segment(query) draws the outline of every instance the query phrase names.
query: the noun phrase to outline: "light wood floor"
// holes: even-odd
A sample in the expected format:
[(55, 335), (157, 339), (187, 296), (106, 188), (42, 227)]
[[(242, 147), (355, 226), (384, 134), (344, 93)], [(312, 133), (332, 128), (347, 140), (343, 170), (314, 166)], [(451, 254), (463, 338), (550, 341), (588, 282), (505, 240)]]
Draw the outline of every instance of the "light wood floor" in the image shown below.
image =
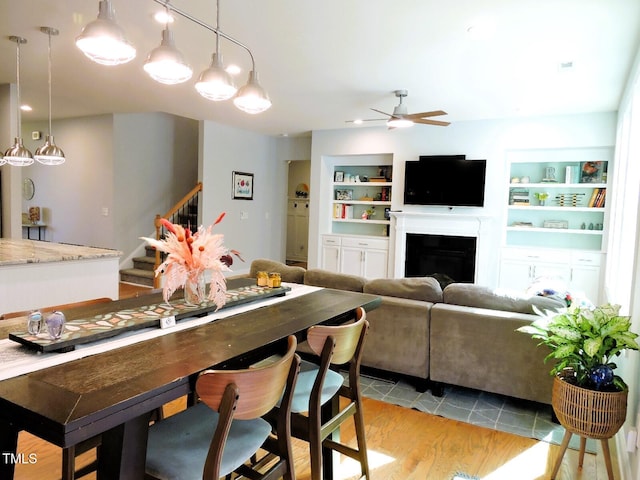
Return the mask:
[[(373, 400), (365, 399), (364, 403), (367, 441), (372, 480), (449, 480), (457, 472), (475, 475), (484, 480), (527, 480), (548, 479), (558, 455), (559, 447), (535, 440), (474, 426)], [(16, 479), (35, 480), (60, 479), (61, 449), (23, 432), (19, 436), (18, 453), (34, 454), (38, 462), (16, 466)], [(602, 452), (596, 455), (586, 454), (583, 469), (578, 469), (578, 452), (568, 449), (556, 480), (607, 480)], [(298, 480), (309, 480), (308, 446), (294, 439), (295, 470)], [(350, 480), (359, 478), (359, 465), (350, 459), (343, 459), (336, 476), (336, 480)], [(340, 433), (343, 440), (355, 444), (353, 429), (349, 421)], [(165, 406), (165, 414), (170, 415), (184, 407), (184, 400), (179, 400)], [(121, 298), (139, 293), (140, 289), (121, 283)], [(90, 452), (79, 458), (79, 465), (89, 462), (96, 454)], [(619, 479), (614, 446), (611, 440), (614, 469)], [(90, 474), (86, 479), (95, 480), (95, 474)]]
[[(525, 480), (548, 479), (558, 454), (559, 447), (534, 440), (439, 417), (365, 398), (366, 434), (372, 480), (450, 480), (454, 473), (464, 472), (486, 480)], [(19, 440), (18, 453), (36, 454), (37, 463), (17, 465), (16, 479), (51, 480), (60, 478), (61, 458), (60, 449), (22, 431)], [(602, 455), (586, 454), (583, 469), (577, 469), (578, 451), (567, 450), (557, 480), (606, 480), (607, 476)], [(304, 443), (294, 439), (295, 470), (299, 480), (309, 480), (308, 446)], [(335, 480), (350, 480), (359, 478), (359, 465), (350, 459), (343, 459)], [(348, 423), (341, 433), (342, 440), (355, 445), (353, 428)], [(176, 401), (165, 408), (167, 416), (183, 407), (184, 401)], [(78, 459), (80, 465), (89, 462), (94, 454), (89, 452)], [(95, 474), (89, 474), (86, 479), (96, 479)], [(618, 479), (617, 466), (614, 458), (614, 468)]]

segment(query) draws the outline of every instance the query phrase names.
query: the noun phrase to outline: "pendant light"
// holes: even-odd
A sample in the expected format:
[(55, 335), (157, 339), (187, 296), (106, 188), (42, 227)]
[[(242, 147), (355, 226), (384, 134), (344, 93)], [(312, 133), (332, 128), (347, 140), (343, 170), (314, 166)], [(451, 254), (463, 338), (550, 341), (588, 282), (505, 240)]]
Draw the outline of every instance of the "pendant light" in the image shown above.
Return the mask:
[(76, 45), (88, 58), (97, 63), (105, 65), (117, 65), (129, 62), (136, 56), (136, 49), (126, 38), (124, 31), (117, 23), (115, 17), (115, 13), (110, 0), (99, 0), (99, 11), (97, 19), (91, 22), (84, 27), (81, 33), (76, 39)]
[(63, 151), (55, 143), (52, 133), (52, 81), (51, 36), (55, 36), (60, 33), (57, 29), (50, 27), (41, 27), (40, 31), (48, 35), (48, 92), (49, 106), (48, 129), (48, 133), (46, 137), (45, 144), (36, 150), (34, 157), (38, 162), (47, 165), (59, 165), (65, 162), (65, 156)]
[(27, 166), (33, 164), (34, 160), (32, 154), (23, 144), (23, 140), (21, 136), (21, 121), (20, 98), (20, 45), (27, 43), (27, 39), (17, 36), (10, 36), (8, 40), (15, 42), (17, 47), (16, 59), (17, 71), (16, 77), (17, 105), (17, 136), (15, 139), (14, 145), (5, 151), (3, 161), (14, 166)]
[(256, 114), (261, 113), (270, 108), (272, 104), (267, 94), (258, 81), (258, 75), (256, 70), (250, 71), (247, 84), (241, 87), (233, 101), (236, 107), (245, 112), (251, 114)]
[(193, 71), (191, 67), (186, 63), (182, 54), (175, 46), (173, 34), (169, 29), (168, 22), (162, 32), (162, 40), (160, 45), (150, 52), (143, 68), (154, 80), (160, 83), (171, 85), (182, 83), (188, 80), (192, 77)]
[(237, 90), (230, 75), (224, 68), (222, 56), (220, 53), (219, 36), (219, 0), (217, 0), (216, 23), (215, 33), (216, 35), (216, 50), (212, 57), (212, 61), (210, 67), (201, 73), (195, 87), (196, 89), (203, 97), (213, 101), (223, 101), (229, 99), (235, 94)]

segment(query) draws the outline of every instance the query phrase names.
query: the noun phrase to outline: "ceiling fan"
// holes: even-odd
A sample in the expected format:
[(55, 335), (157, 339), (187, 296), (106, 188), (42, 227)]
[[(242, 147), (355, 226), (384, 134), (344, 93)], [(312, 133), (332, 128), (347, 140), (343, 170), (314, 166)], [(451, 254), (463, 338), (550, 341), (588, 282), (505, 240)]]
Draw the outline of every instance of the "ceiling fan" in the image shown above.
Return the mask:
[[(372, 108), (370, 109), (381, 114), (388, 116), (387, 123), (389, 129), (398, 128), (409, 127), (416, 123), (440, 126), (448, 126), (450, 122), (435, 120), (428, 118), (448, 114), (441, 110), (409, 114), (406, 106), (403, 102), (403, 98), (408, 95), (407, 90), (394, 90), (395, 96), (399, 98), (399, 104), (394, 109), (392, 114), (388, 113)], [(380, 121), (386, 119), (367, 119), (363, 120), (352, 120), (346, 122), (348, 123), (358, 123), (366, 121)]]

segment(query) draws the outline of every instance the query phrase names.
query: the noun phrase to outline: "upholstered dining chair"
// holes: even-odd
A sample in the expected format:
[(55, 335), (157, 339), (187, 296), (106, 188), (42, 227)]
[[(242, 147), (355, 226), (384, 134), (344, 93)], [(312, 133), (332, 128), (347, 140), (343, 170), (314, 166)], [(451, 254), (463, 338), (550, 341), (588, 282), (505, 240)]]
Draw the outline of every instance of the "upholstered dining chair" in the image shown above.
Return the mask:
[[(201, 373), (196, 382), (196, 391), (200, 402), (150, 427), (147, 447), (146, 470), (147, 478), (189, 480), (218, 479), (234, 472), (252, 479), (274, 480), (278, 479), (295, 480), (293, 465), (290, 429), (290, 406), (301, 360), (295, 352), (297, 344), (295, 337), (289, 336), (286, 354), (277, 360), (256, 368), (240, 370), (207, 370)], [(278, 457), (277, 462), (267, 464), (268, 469), (264, 471), (265, 464), (260, 464), (260, 471), (254, 466), (246, 464), (262, 449)], [(270, 411), (281, 401), (274, 429), (262, 416)]]
[[(322, 455), (323, 449), (335, 450), (360, 462), (362, 475), (370, 479), (367, 453), (360, 381), (360, 366), (365, 337), (369, 326), (364, 308), (356, 309), (355, 321), (337, 326), (316, 325), (307, 330), (307, 345), (316, 357), (302, 361), (291, 407), (291, 430), (294, 437), (309, 442), (312, 480), (321, 480), (323, 462)], [(340, 443), (332, 438), (332, 433), (338, 430), (343, 423), (353, 416), (357, 443), (357, 449)], [(328, 418), (322, 417), (331, 401), (340, 410)], [(331, 366), (348, 366), (348, 378), (346, 382), (342, 374), (332, 369)], [(339, 402), (340, 397), (347, 399), (347, 403)]]

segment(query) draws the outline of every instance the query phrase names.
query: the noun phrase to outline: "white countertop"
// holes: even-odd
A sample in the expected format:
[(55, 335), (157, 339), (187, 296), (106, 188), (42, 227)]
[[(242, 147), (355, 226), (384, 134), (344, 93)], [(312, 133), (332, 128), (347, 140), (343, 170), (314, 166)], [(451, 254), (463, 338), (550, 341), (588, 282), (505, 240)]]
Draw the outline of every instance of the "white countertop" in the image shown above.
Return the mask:
[(0, 266), (36, 263), (56, 262), (91, 259), (111, 257), (120, 257), (122, 252), (115, 250), (100, 248), (83, 246), (22, 239), (4, 239), (0, 238)]

